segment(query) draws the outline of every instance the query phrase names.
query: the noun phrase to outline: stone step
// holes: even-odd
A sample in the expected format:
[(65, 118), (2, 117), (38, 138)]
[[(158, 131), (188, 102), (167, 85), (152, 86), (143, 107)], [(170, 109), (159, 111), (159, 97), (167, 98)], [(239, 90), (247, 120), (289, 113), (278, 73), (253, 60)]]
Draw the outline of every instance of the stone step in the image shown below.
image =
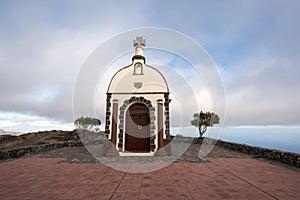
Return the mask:
[(111, 157), (115, 157), (120, 155), (119, 154), (116, 148), (114, 147), (116, 146), (112, 146), (110, 147), (109, 147), (107, 151), (105, 156)]
[(165, 149), (166, 148), (162, 148), (158, 150), (157, 150), (154, 155), (154, 156), (159, 157), (168, 156), (168, 154)]

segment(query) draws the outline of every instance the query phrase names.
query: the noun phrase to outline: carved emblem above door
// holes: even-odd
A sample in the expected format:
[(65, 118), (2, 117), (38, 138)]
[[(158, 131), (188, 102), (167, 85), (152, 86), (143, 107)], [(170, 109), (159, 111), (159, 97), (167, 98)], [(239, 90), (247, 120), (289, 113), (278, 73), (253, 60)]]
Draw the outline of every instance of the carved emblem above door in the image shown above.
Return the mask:
[(134, 82), (134, 87), (138, 89), (142, 87), (142, 82)]

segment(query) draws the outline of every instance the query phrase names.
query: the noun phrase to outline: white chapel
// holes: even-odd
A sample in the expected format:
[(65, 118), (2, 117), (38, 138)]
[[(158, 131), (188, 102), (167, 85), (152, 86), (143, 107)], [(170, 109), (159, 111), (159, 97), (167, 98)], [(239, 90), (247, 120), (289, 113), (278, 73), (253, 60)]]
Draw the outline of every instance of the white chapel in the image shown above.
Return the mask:
[(108, 87), (106, 103), (106, 115), (105, 134), (119, 153), (140, 153), (152, 155), (167, 144), (170, 137), (170, 127), (169, 104), (171, 100), (169, 98), (169, 89), (165, 78), (158, 70), (146, 64), (146, 59), (144, 56), (145, 39), (138, 37), (132, 42), (135, 49), (135, 54), (132, 58), (132, 62), (130, 65), (120, 69), (112, 78)]

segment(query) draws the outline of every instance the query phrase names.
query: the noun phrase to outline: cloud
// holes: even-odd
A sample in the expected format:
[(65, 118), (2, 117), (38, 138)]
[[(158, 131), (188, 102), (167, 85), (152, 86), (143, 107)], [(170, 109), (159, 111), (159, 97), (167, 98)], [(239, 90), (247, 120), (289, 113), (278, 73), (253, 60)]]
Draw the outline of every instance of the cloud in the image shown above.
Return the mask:
[[(156, 26), (170, 28), (183, 32), (205, 47), (210, 55), (220, 68), (226, 92), (227, 102), (227, 125), (241, 125), (284, 124), (291, 125), (298, 124), (300, 96), (296, 93), (299, 89), (299, 66), (300, 28), (297, 22), (299, 15), (299, 1), (273, 1), (271, 6), (269, 2), (255, 1), (238, 1), (214, 2), (192, 1), (188, 3), (179, 1), (156, 1), (146, 2), (134, 1), (130, 2), (114, 1), (106, 2), (92, 1), (88, 3), (83, 1), (66, 1), (62, 2), (52, 1), (29, 1), (17, 3), (6, 1), (0, 3), (0, 26), (2, 27), (0, 35), (0, 112), (14, 112), (45, 117), (50, 121), (61, 121), (72, 122), (72, 98), (73, 86), (81, 66), (90, 53), (99, 45), (114, 35), (132, 28), (151, 26)], [(205, 109), (209, 109), (211, 98), (197, 81), (190, 79), (191, 85), (196, 88), (199, 104), (204, 105)], [(161, 54), (163, 58), (154, 58), (153, 62), (161, 65), (176, 66), (176, 70), (186, 77), (189, 73), (179, 68), (182, 64), (179, 59), (175, 62)], [(171, 84), (173, 89), (185, 95), (185, 88), (178, 83)], [(12, 125), (16, 123), (2, 115), (2, 122)], [(110, 70), (105, 75), (108, 81), (115, 71)], [(184, 120), (188, 122), (193, 113), (184, 115)], [(107, 86), (103, 85), (101, 90), (105, 92)], [(177, 42), (170, 38), (169, 44)], [(98, 106), (105, 108), (102, 103)]]
[[(138, 17), (139, 13), (133, 12), (127, 13), (127, 17), (133, 19), (132, 23), (125, 23), (126, 19), (122, 17), (122, 10), (128, 8), (136, 9), (137, 6), (141, 12), (143, 7), (136, 5), (130, 5), (120, 2), (123, 6), (117, 7), (112, 4), (104, 4), (100, 2), (93, 2), (97, 4), (89, 4), (79, 1), (73, 1), (69, 4), (66, 2), (58, 5), (54, 2), (20, 2), (19, 4), (7, 3), (3, 3), (1, 15), (0, 25), (5, 27), (1, 33), (0, 38), (1, 43), (0, 52), (0, 90), (2, 98), (0, 98), (0, 110), (5, 111), (12, 111), (24, 113), (30, 112), (36, 115), (45, 116), (54, 119), (60, 119), (68, 121), (73, 121), (72, 108), (72, 99), (73, 85), (82, 64), (91, 52), (102, 42), (109, 38), (114, 34), (126, 27), (129, 27), (136, 22), (137, 24), (142, 23), (143, 18)], [(96, 11), (91, 13), (92, 10)]]
[(224, 74), (227, 91), (227, 98), (228, 124), (261, 125), (267, 124), (272, 125), (284, 124), (282, 125), (295, 125), (299, 124), (300, 110), (298, 103), (300, 100), (300, 95), (295, 91), (300, 91), (300, 87), (298, 83), (300, 71), (294, 63), (264, 59), (260, 62), (248, 60), (241, 64), (240, 62), (239, 66), (243, 66), (243, 70), (234, 70)]
[(51, 119), (47, 117), (42, 117), (35, 115), (34, 115), (27, 113), (26, 114), (13, 112), (0, 112), (0, 126), (2, 130), (3, 128), (3, 132), (2, 134), (6, 133), (7, 134), (15, 134), (22, 133), (31, 132), (54, 129), (63, 130), (73, 130), (74, 128), (73, 123), (65, 123), (67, 122)]

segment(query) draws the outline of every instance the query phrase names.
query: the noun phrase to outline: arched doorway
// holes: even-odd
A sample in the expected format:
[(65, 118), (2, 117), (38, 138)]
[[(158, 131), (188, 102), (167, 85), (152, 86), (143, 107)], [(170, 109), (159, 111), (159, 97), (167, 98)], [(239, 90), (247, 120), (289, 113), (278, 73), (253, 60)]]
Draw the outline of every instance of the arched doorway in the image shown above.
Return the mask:
[(150, 121), (149, 110), (147, 106), (141, 103), (136, 103), (132, 105), (131, 105), (127, 111), (126, 113), (125, 136), (125, 151), (136, 152), (150, 152)]

